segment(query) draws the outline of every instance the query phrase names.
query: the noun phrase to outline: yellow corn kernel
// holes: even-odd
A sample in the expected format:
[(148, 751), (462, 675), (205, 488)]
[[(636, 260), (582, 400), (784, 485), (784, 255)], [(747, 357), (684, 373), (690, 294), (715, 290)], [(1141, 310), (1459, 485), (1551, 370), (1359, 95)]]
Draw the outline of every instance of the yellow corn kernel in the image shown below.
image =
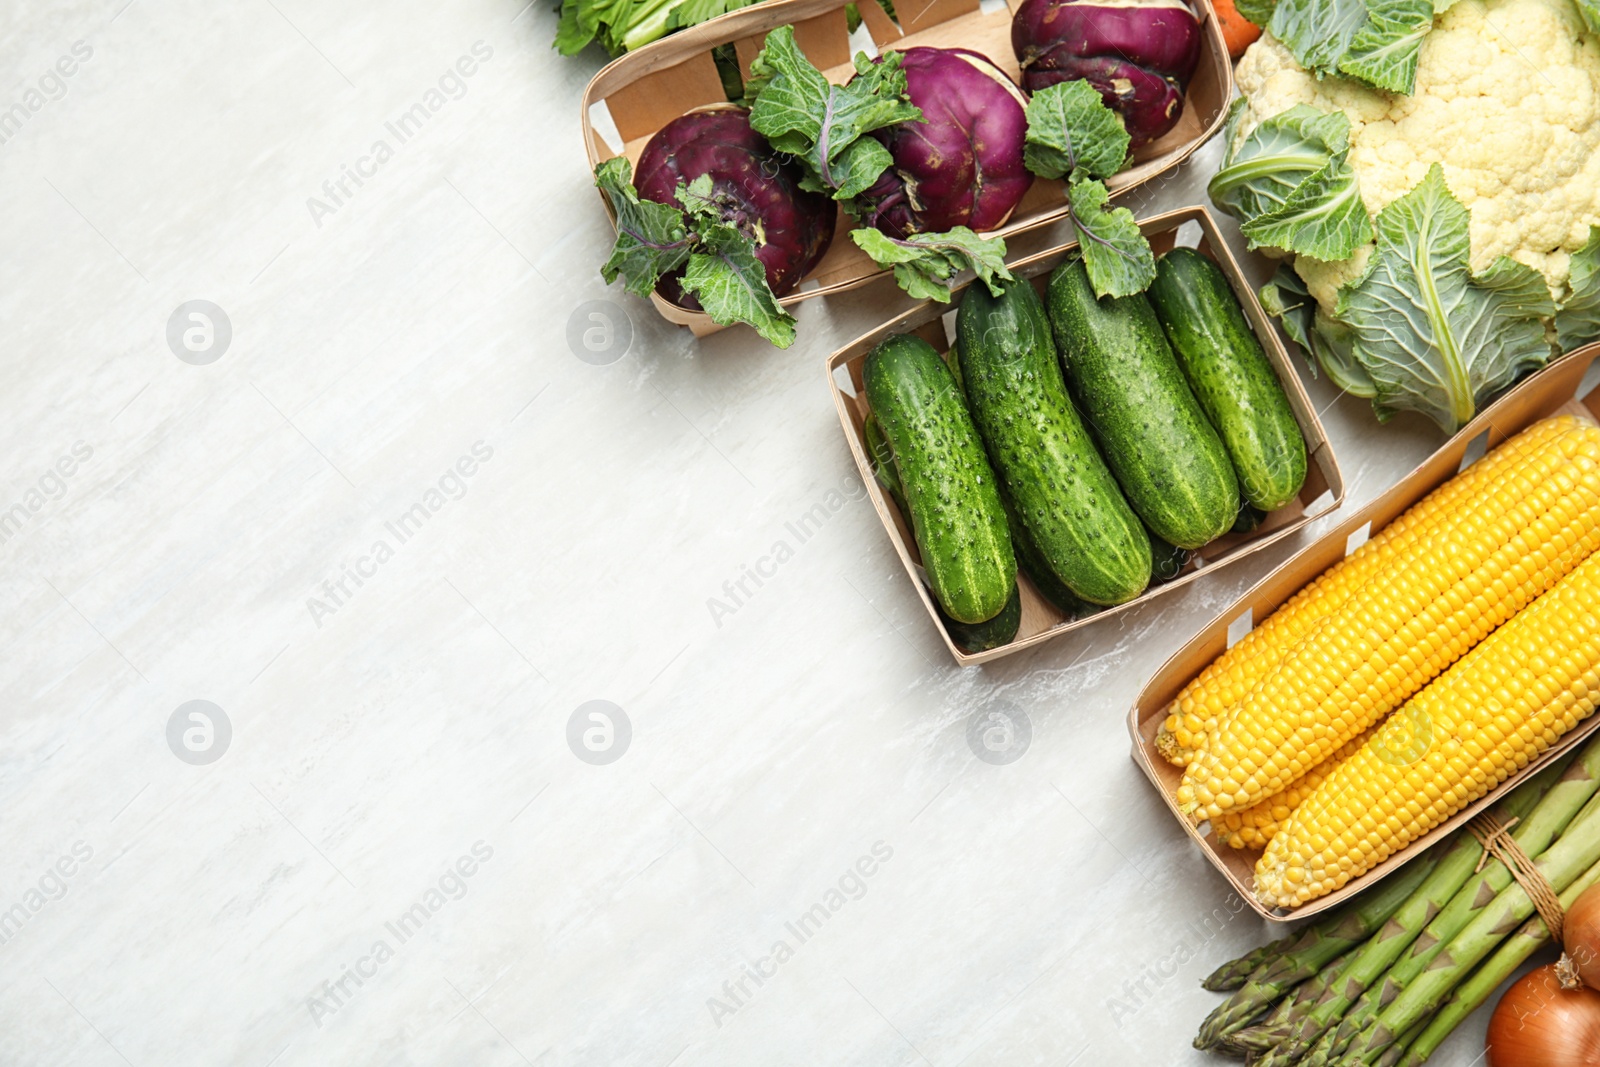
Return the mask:
[(1187, 766), (1177, 797), (1180, 809), (1197, 822), (1252, 805), (1282, 789), (1397, 707), (1516, 612), (1549, 589), (1600, 545), (1600, 427), (1564, 416), (1565, 429), (1531, 446), (1522, 434), (1500, 446), (1514, 451), (1520, 461), (1506, 465), (1414, 543), (1384, 545), (1385, 564), (1351, 591), (1342, 606), (1319, 621), (1239, 703), (1220, 718), (1201, 755)]
[(1478, 645), (1383, 723), (1373, 739), (1333, 770), (1300, 805), (1268, 844), (1255, 870), (1255, 892), (1264, 905), (1294, 907), (1331, 892), (1403, 848), (1523, 768), (1600, 705), (1600, 556), (1598, 552)]
[[(1179, 693), (1154, 742), (1158, 751), (1168, 762), (1185, 767), (1198, 755), (1219, 720), (1276, 668), (1287, 652), (1321, 620), (1344, 605), (1351, 592), (1442, 522), (1450, 522), (1462, 500), (1469, 500), (1521, 459), (1519, 450), (1500, 447), (1454, 478), (1450, 479), (1374, 535), (1355, 552), (1326, 571), (1205, 668)], [(1535, 448), (1570, 430), (1571, 419), (1551, 418), (1535, 424), (1518, 437), (1520, 449)]]
[(1265, 799), (1246, 809), (1227, 812), (1213, 824), (1219, 839), (1223, 844), (1236, 849), (1263, 849), (1299, 806), (1333, 771), (1337, 766), (1352, 755), (1374, 735), (1376, 726), (1348, 742), (1327, 759), (1281, 792)]

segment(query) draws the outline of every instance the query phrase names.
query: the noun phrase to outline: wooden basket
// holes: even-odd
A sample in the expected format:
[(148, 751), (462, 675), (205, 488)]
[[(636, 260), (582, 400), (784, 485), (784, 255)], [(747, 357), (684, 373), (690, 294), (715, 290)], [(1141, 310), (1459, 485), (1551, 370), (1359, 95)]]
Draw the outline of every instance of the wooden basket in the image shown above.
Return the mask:
[(1540, 419), (1565, 411), (1600, 423), (1600, 387), (1577, 399), (1585, 373), (1600, 351), (1600, 345), (1591, 345), (1563, 358), (1524, 381), (1486, 409), (1397, 485), (1369, 504), (1349, 514), (1340, 523), (1251, 588), (1173, 656), (1142, 689), (1128, 719), (1134, 758), (1190, 837), (1244, 899), (1264, 918), (1301, 919), (1328, 910), (1381, 880), (1457, 828), (1599, 727), (1600, 714), (1590, 716), (1538, 759), (1448, 821), (1336, 891), (1285, 914), (1269, 911), (1254, 898), (1252, 873), (1261, 850), (1235, 850), (1221, 843), (1206, 823), (1198, 828), (1177, 809), (1176, 794), (1183, 770), (1165, 761), (1154, 748), (1157, 731), (1179, 691), (1227, 648), (1306, 585), (1427, 494), (1497, 445)]
[[(1305, 441), (1310, 461), (1307, 480), (1296, 500), (1269, 515), (1257, 529), (1245, 534), (1228, 534), (1194, 554), (1176, 579), (1151, 587), (1133, 601), (1069, 622), (1019, 574), (1023, 612), (1018, 634), (1011, 643), (982, 653), (965, 653), (956, 646), (940, 618), (922, 575), (917, 544), (901, 513), (875, 479), (865, 445), (864, 422), (869, 409), (861, 376), (865, 357), (885, 337), (911, 332), (929, 341), (940, 353), (948, 350), (955, 305), (926, 302), (848, 344), (831, 356), (826, 365), (829, 383), (849, 446), (889, 537), (926, 608), (930, 621), (959, 665), (983, 663), (1033, 647), (1080, 628), (1100, 625), (1126, 610), (1147, 603), (1284, 538), (1342, 503), (1346, 491), (1343, 477), (1319, 419), (1277, 333), (1220, 234), (1210, 213), (1203, 207), (1190, 207), (1156, 216), (1139, 224), (1158, 255), (1177, 244), (1180, 228), (1191, 222), (1199, 232), (1195, 247), (1218, 263), (1229, 281), (1284, 388)], [(1042, 288), (1048, 273), (1078, 246), (1068, 243), (1014, 262), (1011, 270)]]
[[(647, 140), (665, 124), (698, 107), (727, 102), (711, 53), (713, 47), (733, 43), (745, 77), (769, 30), (792, 23), (799, 46), (832, 81), (842, 83), (853, 71), (844, 9), (848, 0), (771, 0), (715, 18), (622, 56), (598, 72), (586, 88), (581, 101), (581, 128), (591, 170), (605, 159), (624, 154), (635, 166)], [(1132, 166), (1105, 182), (1115, 197), (1177, 167), (1221, 128), (1234, 87), (1232, 66), (1210, 0), (1193, 0), (1202, 18), (1202, 52), (1177, 126), (1161, 138), (1136, 150)], [(982, 52), (1020, 81), (1020, 71), (1010, 44), (1011, 8), (981, 9), (979, 0), (912, 0), (897, 6), (901, 23), (892, 22), (874, 0), (858, 3), (865, 28), (880, 49), (920, 46), (960, 46)], [(889, 273), (864, 254), (847, 235), (852, 220), (841, 212), (832, 245), (821, 263), (781, 303), (788, 307), (804, 300), (856, 288)], [(1057, 219), (1067, 212), (1062, 182), (1037, 179), (1006, 225), (992, 233), (1005, 237)], [(653, 302), (661, 316), (702, 336), (720, 329), (702, 312), (684, 309), (653, 293)], [(603, 101), (624, 143), (610, 146), (592, 126), (591, 111)], [(616, 219), (610, 203), (602, 196), (608, 215)]]

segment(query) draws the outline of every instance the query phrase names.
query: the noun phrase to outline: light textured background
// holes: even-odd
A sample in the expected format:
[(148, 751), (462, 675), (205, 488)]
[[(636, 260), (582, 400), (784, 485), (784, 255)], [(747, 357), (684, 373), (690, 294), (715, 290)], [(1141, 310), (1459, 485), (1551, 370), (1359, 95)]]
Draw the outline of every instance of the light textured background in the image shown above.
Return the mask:
[[(552, 5), (499, 0), (326, 5), (300, 0), (96, 0), (0, 8), (1, 107), (19, 101), (80, 40), (94, 53), (0, 148), (0, 311), (6, 334), (0, 382), (0, 509), (22, 500), (78, 441), (93, 453), (0, 547), (0, 910), (22, 903), (28, 919), (0, 947), (0, 1065), (667, 1064), (1202, 1064), (1188, 1040), (1215, 998), (1196, 983), (1214, 964), (1270, 935), (1253, 917), (1205, 927), (1227, 894), (1130, 763), (1123, 716), (1154, 666), (1306, 535), (1110, 623), (986, 669), (955, 670), (936, 641), (869, 505), (854, 498), (720, 626), (706, 603), (832, 489), (860, 493), (820, 370), (827, 353), (905, 306), (891, 288), (803, 305), (798, 345), (778, 353), (741, 329), (696, 342), (596, 276), (611, 233), (583, 166), (576, 101), (602, 57), (556, 57)], [(1311, 381), (1358, 504), (1377, 494), (1439, 442), (1432, 427), (1406, 418), (1379, 429), (1365, 405)], [(320, 225), (306, 205), (480, 40), (493, 54), (414, 138)], [(479, 441), (493, 457), (331, 615), (307, 607)], [(569, 716), (590, 699), (614, 701), (632, 721), (632, 747), (609, 767), (581, 763), (565, 743)], [(191, 698), (224, 708), (234, 736), (219, 762), (191, 767), (168, 750), (167, 719)], [(632, 318), (632, 348), (604, 367), (576, 359), (565, 338), (575, 308), (610, 298)], [(191, 298), (221, 305), (234, 335), (220, 360), (194, 367), (167, 348), (167, 317)], [(1033, 746), (1008, 767), (979, 763), (964, 740), (970, 715), (1003, 704), (1031, 719)], [(402, 945), (387, 929), (476, 844), (493, 856)], [(785, 930), (878, 843), (892, 854), (804, 945)], [(1141, 212), (1194, 201), (1217, 160), (1216, 146), (1139, 202)], [(324, 991), (383, 939), (394, 953), (337, 1004)], [(796, 949), (763, 984), (723, 992), (782, 938)], [(1467, 1065), (1481, 1041), (1482, 1013), (1438, 1059)], [(91, 857), (62, 880), (48, 872), (76, 846)]]

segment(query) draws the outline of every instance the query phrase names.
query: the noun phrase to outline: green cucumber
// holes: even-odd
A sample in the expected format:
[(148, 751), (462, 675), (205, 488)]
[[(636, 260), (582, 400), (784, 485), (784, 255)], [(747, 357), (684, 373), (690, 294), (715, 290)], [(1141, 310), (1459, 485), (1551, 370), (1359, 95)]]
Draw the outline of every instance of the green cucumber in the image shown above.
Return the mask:
[(1196, 397), (1222, 439), (1239, 478), (1245, 499), (1262, 512), (1274, 511), (1296, 498), (1307, 476), (1308, 462), (1306, 443), (1282, 385), (1219, 265), (1192, 248), (1178, 247), (1161, 256), (1148, 297)]
[(991, 620), (974, 624), (963, 623), (951, 618), (941, 610), (940, 616), (952, 641), (961, 651), (970, 655), (1000, 647), (1014, 640), (1020, 626), (1022, 610), (1019, 589), (1015, 585), (1002, 611)]
[(948, 367), (929, 343), (913, 336), (902, 335), (883, 340), (866, 358), (863, 373), (867, 398), (892, 455), (910, 521), (934, 597), (948, 616), (961, 623), (980, 623), (1002, 613), (1015, 588), (1016, 564), (995, 479), (978, 436)]
[(1068, 386), (1132, 507), (1154, 533), (1177, 548), (1198, 549), (1230, 529), (1239, 511), (1239, 484), (1225, 448), (1187, 383), (1154, 311), (1144, 294), (1098, 300), (1081, 258), (1059, 266), (1049, 280), (1046, 301)]
[(959, 361), (971, 412), (1002, 485), (1049, 569), (1077, 598), (1106, 606), (1130, 601), (1145, 590), (1151, 575), (1150, 543), (1070, 401), (1060, 374), (1044, 306), (1028, 280), (1005, 282), (998, 298), (982, 285), (968, 287), (957, 314)]
[(1170, 581), (1178, 577), (1191, 555), (1191, 551), (1175, 547), (1147, 529), (1151, 543), (1153, 560), (1152, 577), (1154, 582), (1160, 584)]
[(876, 480), (889, 495), (903, 515), (909, 513), (894, 466), (892, 452), (875, 415), (869, 412), (864, 421), (864, 441), (868, 457)]
[(1254, 531), (1265, 520), (1265, 514), (1247, 502), (1243, 504), (1232, 528), (1233, 533), (1246, 533)]

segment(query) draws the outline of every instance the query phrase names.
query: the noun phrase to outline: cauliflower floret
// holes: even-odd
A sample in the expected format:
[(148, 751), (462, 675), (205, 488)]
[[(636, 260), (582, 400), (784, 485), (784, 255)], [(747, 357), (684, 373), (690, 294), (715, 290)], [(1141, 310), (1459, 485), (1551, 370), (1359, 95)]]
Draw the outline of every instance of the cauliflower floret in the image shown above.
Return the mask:
[[(1450, 190), (1469, 208), (1473, 270), (1481, 270), (1503, 254), (1540, 271), (1558, 299), (1565, 294), (1571, 255), (1587, 241), (1591, 224), (1600, 224), (1600, 40), (1587, 33), (1571, 0), (1456, 0), (1422, 43), (1414, 96), (1388, 94), (1344, 78), (1319, 79), (1301, 68), (1286, 47), (1266, 33), (1238, 63), (1237, 84), (1248, 101), (1242, 133), (1297, 104), (1346, 113), (1352, 122), (1350, 162), (1358, 177), (1363, 201), (1373, 215), (1420, 183), (1433, 163), (1441, 163)], [(1339, 286), (1361, 275), (1372, 250), (1369, 245), (1348, 260), (1329, 264), (1299, 256), (1295, 266), (1320, 304), (1331, 313)]]

